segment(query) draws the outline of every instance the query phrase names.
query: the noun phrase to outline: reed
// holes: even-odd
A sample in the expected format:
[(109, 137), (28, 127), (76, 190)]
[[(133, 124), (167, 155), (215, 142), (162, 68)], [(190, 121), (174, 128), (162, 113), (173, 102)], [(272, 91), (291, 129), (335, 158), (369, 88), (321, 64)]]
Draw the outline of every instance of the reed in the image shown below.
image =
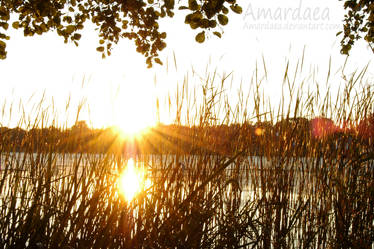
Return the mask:
[[(175, 126), (158, 125), (136, 142), (138, 153), (130, 155), (123, 152), (125, 143), (116, 136), (102, 130), (87, 134), (84, 129), (76, 129), (73, 137), (69, 127), (47, 128), (50, 118), (40, 105), (38, 118), (28, 123), (25, 118), (19, 122), (28, 124), (27, 131), (17, 132), (1, 129), (0, 134), (1, 167), (0, 180), (0, 248), (374, 248), (374, 106), (372, 85), (364, 81), (366, 69), (346, 77), (336, 97), (329, 90), (322, 94), (319, 89), (304, 91), (297, 77), (298, 63), (292, 75), (287, 64), (282, 83), (285, 88), (278, 104), (272, 107), (261, 81), (268, 76), (265, 64), (264, 77), (258, 77), (256, 68), (249, 92), (240, 91), (237, 103), (231, 104), (226, 86), (231, 75), (218, 76), (217, 71), (202, 77), (202, 87), (189, 92), (188, 81), (184, 82), (169, 105), (175, 106)], [(147, 176), (152, 182), (129, 202), (118, 192), (118, 175), (131, 156), (148, 170)], [(94, 147), (107, 141), (108, 146), (98, 154)]]

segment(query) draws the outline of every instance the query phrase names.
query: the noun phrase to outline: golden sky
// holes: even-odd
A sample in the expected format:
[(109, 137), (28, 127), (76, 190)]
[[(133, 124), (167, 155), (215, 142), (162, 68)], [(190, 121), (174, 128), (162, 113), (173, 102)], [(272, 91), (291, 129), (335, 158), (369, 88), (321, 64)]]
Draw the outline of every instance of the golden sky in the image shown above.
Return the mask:
[[(268, 74), (267, 83), (269, 96), (279, 96), (283, 74), (288, 58), (294, 67), (305, 49), (306, 76), (317, 68), (321, 79), (326, 77), (327, 66), (331, 56), (334, 73), (344, 63), (345, 57), (339, 53), (339, 40), (336, 35), (342, 22), (344, 12), (341, 1), (309, 0), (265, 1), (256, 0), (252, 1), (238, 1), (243, 7), (243, 15), (231, 15), (229, 23), (224, 29), (222, 40), (212, 35), (202, 44), (196, 43), (194, 37), (198, 31), (192, 30), (184, 23), (184, 15), (178, 15), (160, 25), (167, 33), (167, 48), (160, 54), (165, 66), (156, 65), (151, 69), (147, 69), (143, 56), (137, 53), (131, 41), (123, 40), (114, 48), (110, 57), (103, 61), (95, 49), (98, 45), (98, 39), (93, 27), (86, 27), (78, 48), (71, 44), (64, 44), (63, 39), (52, 33), (46, 35), (25, 38), (20, 30), (10, 32), (11, 39), (8, 43), (8, 58), (0, 63), (0, 105), (8, 110), (13, 102), (13, 116), (3, 115), (0, 125), (15, 126), (21, 114), (19, 107), (19, 99), (27, 115), (32, 116), (35, 104), (45, 92), (45, 105), (59, 113), (59, 118), (69, 126), (75, 122), (76, 106), (84, 99), (88, 107), (81, 111), (81, 118), (88, 120), (93, 127), (104, 127), (113, 125), (132, 126), (153, 125), (156, 121), (156, 98), (165, 99), (188, 74), (191, 87), (200, 85), (198, 75), (205, 75), (207, 64), (210, 72), (229, 73), (234, 71), (232, 91), (242, 82), (247, 88), (256, 65), (262, 65), (262, 56), (266, 62)], [(361, 41), (353, 48), (347, 67), (347, 72), (364, 67), (373, 57), (365, 42)], [(166, 108), (161, 110), (161, 122), (167, 123), (172, 121)], [(71, 115), (66, 113), (65, 107), (70, 95), (71, 101)], [(260, 11), (267, 11), (268, 15), (257, 16)], [(371, 66), (368, 75), (373, 76)], [(176, 55), (177, 67), (173, 64)], [(132, 125), (125, 124), (132, 121)]]

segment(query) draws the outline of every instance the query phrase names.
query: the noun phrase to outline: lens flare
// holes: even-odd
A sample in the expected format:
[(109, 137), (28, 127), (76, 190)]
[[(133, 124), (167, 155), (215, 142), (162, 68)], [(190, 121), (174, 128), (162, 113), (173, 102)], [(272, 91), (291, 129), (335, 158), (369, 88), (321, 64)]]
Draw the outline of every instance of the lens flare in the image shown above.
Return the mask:
[(324, 138), (332, 134), (337, 131), (337, 128), (332, 120), (326, 118), (320, 117), (319, 117), (311, 120), (311, 128), (312, 134), (314, 138), (320, 138), (318, 139)]
[(260, 128), (256, 128), (255, 130), (255, 134), (258, 136), (262, 136), (264, 133), (265, 132), (264, 129)]

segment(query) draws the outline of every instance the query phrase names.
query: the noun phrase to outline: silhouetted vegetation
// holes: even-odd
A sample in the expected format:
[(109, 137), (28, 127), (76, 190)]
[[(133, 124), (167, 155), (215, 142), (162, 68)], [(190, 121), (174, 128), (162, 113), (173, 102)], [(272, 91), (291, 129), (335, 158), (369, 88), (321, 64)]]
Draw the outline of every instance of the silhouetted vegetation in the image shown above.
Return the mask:
[[(254, 110), (249, 110), (245, 101), (239, 101), (238, 106), (230, 106), (223, 91), (212, 86), (203, 87), (203, 99), (194, 117), (182, 125), (179, 112), (174, 125), (159, 125), (135, 140), (122, 141), (112, 130), (89, 129), (83, 121), (68, 129), (42, 128), (25, 130), (1, 128), (0, 215), (0, 248), (247, 248), (372, 248), (374, 243), (374, 184), (373, 95), (370, 88), (352, 88), (356, 78), (352, 75), (333, 104), (329, 92), (324, 99), (319, 92), (291, 97), (288, 110), (275, 113), (271, 107), (261, 109), (260, 86), (254, 89)], [(126, 200), (118, 191), (118, 179), (131, 156), (139, 168), (144, 168), (149, 182), (133, 200)], [(221, 119), (217, 118), (216, 103), (224, 103), (223, 113), (231, 114)], [(317, 110), (326, 116), (314, 115)]]
[[(54, 31), (63, 38), (65, 43), (69, 41), (78, 46), (86, 22), (91, 21), (98, 29), (99, 42), (96, 50), (102, 54), (103, 58), (110, 55), (113, 47), (122, 37), (134, 41), (137, 51), (146, 57), (146, 62), (150, 68), (153, 62), (162, 64), (157, 54), (166, 47), (165, 41), (167, 34), (160, 31), (160, 20), (164, 18), (173, 18), (175, 12), (181, 12), (185, 14), (185, 23), (190, 25), (191, 29), (203, 29), (196, 36), (196, 42), (205, 42), (205, 30), (219, 37), (222, 35), (222, 27), (228, 23), (228, 12), (241, 13), (243, 9), (233, 0), (221, 0), (201, 1), (193, 0), (178, 2), (171, 0), (165, 0), (156, 2), (139, 0), (123, 1), (81, 0), (65, 1), (37, 0), (35, 1), (6, 1), (0, 3), (0, 28), (6, 31), (11, 26), (15, 29), (22, 29), (25, 36), (41, 35), (47, 32)], [(4, 33), (0, 32), (0, 59), (5, 59), (7, 54), (6, 49), (6, 41), (11, 38)]]
[(343, 36), (341, 42), (342, 47), (341, 52), (344, 54), (348, 54), (356, 41), (362, 38), (367, 41), (373, 53), (374, 53), (374, 15), (374, 9), (373, 2), (368, 0), (361, 1), (353, 0), (355, 1), (349, 0), (344, 2), (344, 7), (347, 11), (347, 12), (344, 18), (344, 30), (338, 33), (343, 33)]
[[(58, 1), (44, 0), (18, 1), (3, 1), (0, 5), (0, 29), (0, 59), (5, 59), (7, 55), (6, 44), (11, 37), (7, 35), (7, 31), (10, 26), (15, 29), (21, 29), (25, 36), (41, 35), (50, 31), (54, 31), (63, 38), (65, 43), (72, 42), (78, 47), (86, 21), (90, 21), (98, 28), (99, 36), (97, 51), (102, 53), (103, 58), (110, 55), (113, 47), (123, 37), (134, 41), (137, 51), (145, 56), (147, 65), (151, 67), (154, 62), (162, 64), (158, 53), (166, 47), (166, 32), (161, 32), (159, 21), (164, 18), (173, 18), (175, 13), (179, 12), (185, 14), (185, 24), (189, 25), (191, 29), (197, 30), (195, 40), (201, 43), (205, 41), (207, 36), (214, 35), (220, 38), (223, 34), (222, 29), (229, 21), (229, 12), (242, 14), (242, 7), (237, 4), (236, 0), (213, 0), (205, 1), (193, 0), (177, 2), (173, 0), (165, 0), (156, 2), (152, 0), (148, 1), (120, 1), (86, 0)], [(373, 22), (374, 14), (372, 1), (345, 0), (344, 5), (346, 12), (342, 26), (341, 53), (348, 54), (356, 41), (364, 37), (373, 51), (374, 27)]]
[[(20, 128), (11, 129), (6, 127), (0, 128), (0, 148), (6, 148), (14, 152), (47, 152), (51, 150), (61, 153), (112, 153), (118, 151), (126, 151), (127, 146), (134, 147), (134, 154), (174, 154), (178, 151), (174, 145), (179, 144), (178, 149), (185, 154), (204, 153), (212, 155), (233, 155), (239, 148), (249, 150), (253, 155), (264, 156), (264, 148), (268, 146), (260, 141), (280, 146), (288, 139), (286, 135), (298, 137), (298, 141), (288, 145), (293, 152), (294, 156), (305, 156), (312, 147), (305, 145), (316, 143), (322, 138), (327, 142), (335, 143), (349, 139), (349, 144), (353, 143), (372, 144), (374, 139), (374, 114), (364, 119), (356, 127), (346, 128), (338, 128), (331, 119), (317, 118), (310, 120), (303, 118), (296, 118), (281, 120), (273, 125), (268, 122), (248, 123), (227, 125), (223, 124), (214, 126), (201, 127), (195, 126), (190, 127), (179, 125), (166, 125), (160, 124), (151, 128), (144, 133), (134, 138), (124, 137), (115, 129), (111, 128), (103, 129), (89, 129), (85, 121), (80, 121), (69, 129), (59, 129), (52, 126), (48, 128), (33, 128), (27, 131)], [(208, 137), (209, 141), (202, 141), (200, 137)]]

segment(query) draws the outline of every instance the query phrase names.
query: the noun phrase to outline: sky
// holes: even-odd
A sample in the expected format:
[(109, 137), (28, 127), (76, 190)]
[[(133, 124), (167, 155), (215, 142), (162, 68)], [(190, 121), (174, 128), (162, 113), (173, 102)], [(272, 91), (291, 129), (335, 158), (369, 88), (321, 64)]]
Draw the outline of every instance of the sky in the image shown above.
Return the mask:
[[(129, 129), (154, 124), (156, 120), (156, 99), (167, 99), (168, 93), (172, 95), (188, 74), (190, 88), (199, 87), (202, 83), (201, 78), (215, 71), (220, 75), (232, 73), (231, 83), (228, 87), (234, 102), (240, 83), (245, 91), (252, 87), (251, 78), (257, 65), (263, 75), (263, 59), (266, 63), (268, 76), (264, 86), (267, 95), (274, 99), (280, 98), (283, 75), (288, 60), (293, 69), (305, 50), (305, 78), (314, 70), (318, 70), (318, 76), (322, 82), (326, 77), (330, 58), (332, 71), (337, 74), (347, 57), (340, 54), (340, 39), (335, 34), (341, 30), (344, 13), (342, 1), (308, 0), (264, 1), (238, 1), (243, 8), (243, 15), (230, 14), (228, 25), (223, 27), (223, 37), (220, 39), (211, 34), (203, 44), (195, 43), (195, 35), (201, 31), (191, 29), (184, 22), (184, 15), (182, 11), (173, 18), (160, 22), (161, 29), (167, 32), (167, 48), (159, 54), (164, 66), (155, 65), (152, 69), (147, 69), (144, 57), (136, 51), (132, 41), (122, 39), (114, 48), (111, 56), (103, 60), (96, 50), (98, 43), (97, 33), (92, 26), (86, 26), (78, 48), (73, 44), (64, 44), (62, 38), (53, 33), (24, 38), (21, 30), (10, 30), (11, 39), (7, 44), (8, 58), (0, 62), (0, 105), (3, 110), (0, 119), (0, 126), (16, 127), (23, 114), (31, 124), (41, 99), (44, 95), (43, 105), (47, 110), (51, 122), (54, 118), (53, 112), (57, 113), (58, 124), (70, 127), (75, 122), (78, 105), (84, 104), (79, 119), (87, 120), (90, 126), (99, 128), (114, 125), (122, 125)], [(359, 41), (352, 50), (345, 71), (348, 74), (362, 68), (371, 61), (373, 54), (364, 41)], [(173, 121), (165, 108), (161, 110), (161, 122), (168, 123)], [(373, 79), (373, 67), (369, 64), (367, 78)], [(338, 75), (332, 84), (340, 84)]]

